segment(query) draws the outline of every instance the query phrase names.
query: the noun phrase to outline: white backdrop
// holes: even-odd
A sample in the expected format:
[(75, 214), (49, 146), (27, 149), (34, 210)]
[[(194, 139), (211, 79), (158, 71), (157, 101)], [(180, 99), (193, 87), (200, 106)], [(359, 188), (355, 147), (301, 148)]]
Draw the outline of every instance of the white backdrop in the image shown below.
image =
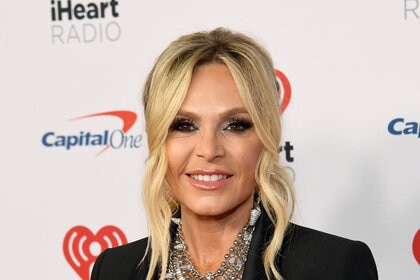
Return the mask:
[[(276, 67), (287, 76), (292, 88), (291, 100), (284, 114), (284, 144), (289, 141), (289, 155), (282, 151), (282, 161), (295, 172), (298, 203), (295, 220), (303, 225), (366, 242), (373, 251), (381, 279), (420, 279), (420, 232), (420, 197), (420, 9), (419, 0), (369, 1), (296, 0), (292, 1), (187, 1), (97, 1), (10, 1), (0, 0), (0, 47), (1, 137), (0, 215), (2, 226), (0, 242), (0, 279), (88, 279), (87, 275), (94, 258), (103, 248), (146, 237), (147, 231), (140, 193), (147, 149), (140, 100), (143, 82), (157, 55), (173, 40), (182, 34), (222, 26), (246, 33), (260, 40), (272, 54)], [(71, 3), (71, 20), (66, 9)], [(60, 4), (63, 11), (59, 20)], [(109, 144), (108, 149), (98, 155)]]

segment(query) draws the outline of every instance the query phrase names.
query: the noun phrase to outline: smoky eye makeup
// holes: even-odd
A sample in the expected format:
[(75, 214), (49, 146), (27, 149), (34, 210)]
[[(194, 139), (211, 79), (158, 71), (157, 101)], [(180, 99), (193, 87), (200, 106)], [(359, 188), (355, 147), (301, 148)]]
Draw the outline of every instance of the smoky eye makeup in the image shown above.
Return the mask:
[(236, 118), (232, 118), (226, 121), (223, 128), (223, 131), (228, 131), (236, 133), (240, 133), (244, 132), (253, 127), (253, 125), (252, 121), (246, 118), (240, 118), (234, 117)]
[[(230, 132), (230, 133), (239, 134), (243, 133), (252, 128), (254, 125), (250, 117), (246, 114), (238, 113), (229, 116), (225, 116), (220, 119), (220, 124), (217, 125), (221, 132), (225, 133)], [(184, 114), (176, 116), (169, 128), (169, 133), (191, 133), (200, 130), (200, 124), (195, 120), (198, 119), (194, 116), (190, 116)]]
[(198, 130), (198, 126), (195, 121), (192, 120), (187, 118), (181, 117), (177, 117), (172, 123), (169, 129), (170, 132), (181, 132), (185, 133), (192, 132), (196, 130)]

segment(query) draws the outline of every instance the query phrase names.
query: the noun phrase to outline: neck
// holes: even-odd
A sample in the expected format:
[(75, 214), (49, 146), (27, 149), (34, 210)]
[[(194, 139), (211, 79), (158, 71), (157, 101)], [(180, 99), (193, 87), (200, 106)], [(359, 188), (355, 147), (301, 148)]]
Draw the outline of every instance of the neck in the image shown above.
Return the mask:
[[(248, 215), (248, 222), (241, 227), (240, 234), (233, 238), (230, 245), (224, 241), (230, 237), (232, 230), (239, 222), (234, 219), (217, 219), (200, 219), (201, 222), (189, 223), (185, 231), (182, 227), (185, 221), (190, 220), (183, 215), (183, 222), (179, 219), (174, 220), (178, 225), (177, 232), (172, 246), (168, 271), (165, 277), (169, 279), (186, 279), (180, 274), (189, 275), (195, 279), (227, 279), (239, 279), (243, 272), (244, 266), (246, 261), (255, 223), (261, 213), (258, 202), (256, 208), (251, 210)], [(186, 244), (186, 239), (183, 235), (183, 232), (189, 233), (190, 245)], [(196, 225), (202, 225), (206, 228), (195, 228)]]
[(204, 273), (217, 270), (224, 259), (225, 255), (233, 245), (233, 242), (237, 239), (238, 234), (247, 223), (249, 218), (249, 211), (252, 206), (245, 211), (245, 214), (238, 215), (232, 214), (225, 217), (202, 217), (194, 215), (189, 215), (183, 211), (181, 212), (182, 220), (182, 232), (189, 256), (196, 269), (201, 273)]
[[(249, 201), (238, 208), (226, 214), (218, 216), (200, 216), (195, 214), (187, 208), (181, 208), (182, 226), (182, 237), (187, 249), (187, 255), (197, 271), (201, 274), (218, 270), (222, 262), (226, 261), (225, 256), (233, 250), (239, 250), (235, 244), (237, 242), (249, 244), (250, 240), (245, 240), (242, 235), (252, 236), (253, 227), (260, 214), (259, 199), (258, 200), (257, 207), (253, 209), (254, 205), (254, 201)], [(247, 252), (241, 251), (241, 257), (246, 259)], [(239, 237), (238, 233), (241, 233), (241, 237)]]

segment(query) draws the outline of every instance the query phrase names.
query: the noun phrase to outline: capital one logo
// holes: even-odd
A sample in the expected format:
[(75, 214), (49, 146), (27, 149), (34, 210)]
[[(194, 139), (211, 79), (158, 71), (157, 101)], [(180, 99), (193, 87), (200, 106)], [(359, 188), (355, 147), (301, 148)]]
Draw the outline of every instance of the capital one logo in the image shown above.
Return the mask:
[(136, 149), (141, 146), (142, 134), (130, 135), (126, 134), (133, 126), (137, 119), (137, 113), (130, 111), (124, 111), (112, 111), (96, 113), (82, 116), (70, 119), (69, 121), (80, 121), (91, 118), (103, 118), (110, 117), (118, 119), (121, 121), (121, 128), (107, 129), (100, 131), (92, 131), (84, 129), (77, 132), (68, 134), (58, 133), (54, 131), (47, 131), (42, 137), (41, 141), (44, 146), (48, 148), (53, 148), (64, 149), (68, 151), (72, 150), (78, 147), (85, 147), (102, 148), (97, 152), (96, 156), (100, 155), (110, 148), (115, 150), (122, 149)]
[(122, 245), (127, 243), (127, 239), (123, 232), (117, 227), (109, 225), (102, 228), (95, 234), (88, 228), (80, 225), (70, 229), (65, 236), (63, 243), (63, 252), (66, 259), (69, 264), (82, 280), (89, 280), (91, 269), (96, 259), (100, 253), (107, 249)]
[(399, 136), (404, 135), (408, 135), (417, 136), (417, 138), (420, 138), (420, 122), (414, 121), (406, 121), (404, 118), (400, 117), (394, 119), (389, 122), (388, 127), (388, 132), (393, 135)]

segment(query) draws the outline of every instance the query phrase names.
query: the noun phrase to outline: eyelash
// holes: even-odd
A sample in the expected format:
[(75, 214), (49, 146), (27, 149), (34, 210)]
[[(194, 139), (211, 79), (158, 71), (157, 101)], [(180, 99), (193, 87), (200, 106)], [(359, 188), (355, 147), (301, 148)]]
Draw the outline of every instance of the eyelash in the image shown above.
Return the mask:
[(234, 118), (229, 120), (228, 119), (227, 123), (223, 128), (224, 131), (230, 131), (236, 133), (240, 133), (252, 128), (253, 124), (252, 122), (246, 119)]
[(198, 126), (194, 121), (187, 119), (181, 118), (183, 119), (175, 119), (173, 123), (171, 125), (169, 130), (172, 131), (174, 131), (186, 133), (198, 130)]
[[(221, 130), (227, 131), (239, 134), (253, 127), (253, 123), (246, 119), (237, 118), (233, 118), (228, 120)], [(175, 119), (171, 125), (169, 129), (172, 132), (190, 133), (194, 131), (199, 130), (198, 124), (192, 120), (183, 118), (179, 119)]]

